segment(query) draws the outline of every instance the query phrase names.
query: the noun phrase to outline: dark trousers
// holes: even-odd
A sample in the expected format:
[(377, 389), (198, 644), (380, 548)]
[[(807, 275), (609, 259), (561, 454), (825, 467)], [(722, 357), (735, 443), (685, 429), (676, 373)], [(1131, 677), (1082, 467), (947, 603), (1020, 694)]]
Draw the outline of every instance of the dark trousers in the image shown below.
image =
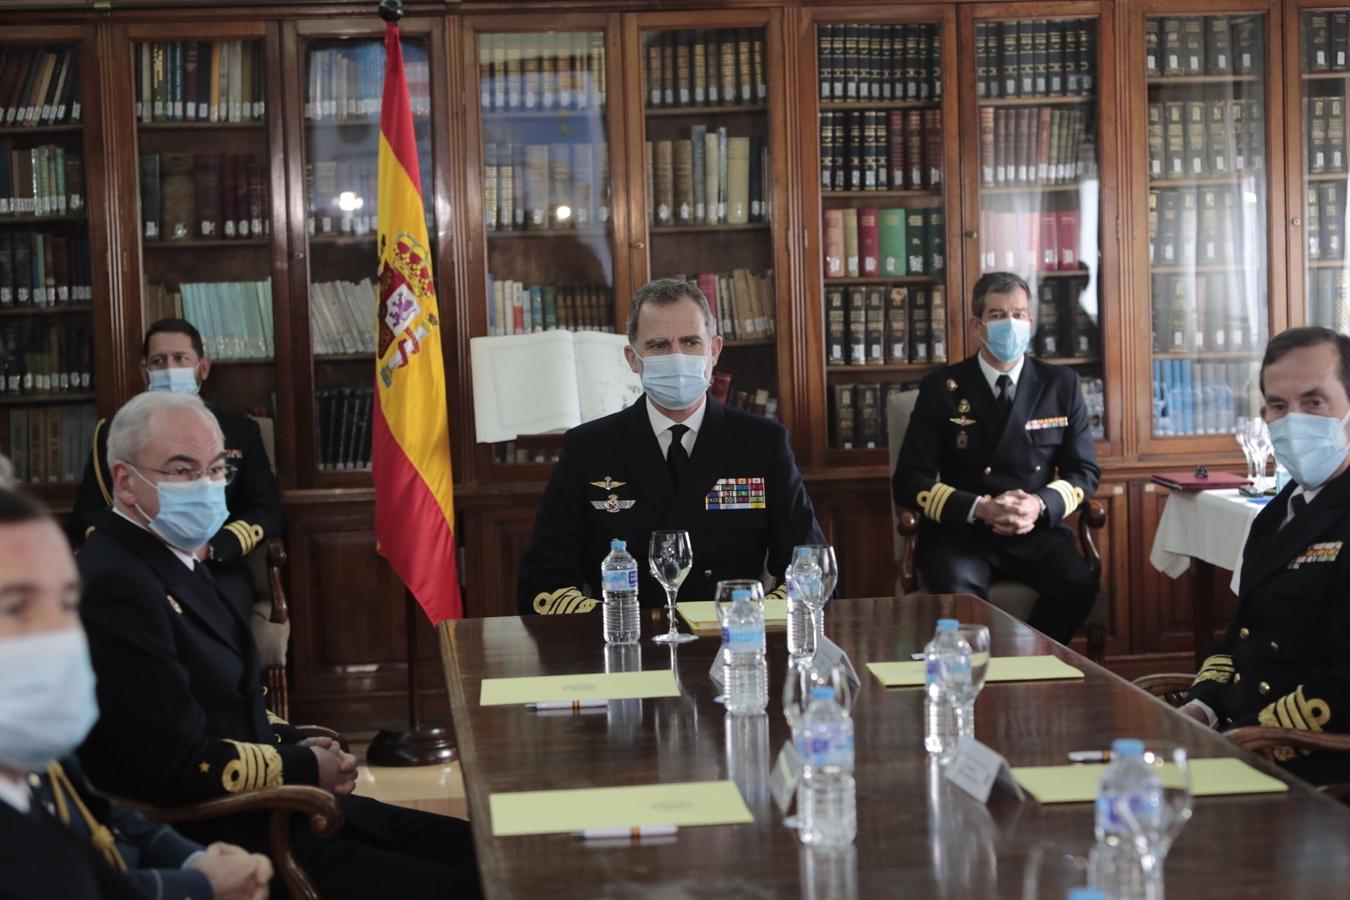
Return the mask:
[(1059, 527), (1028, 540), (1005, 541), (979, 525), (964, 529), (932, 529), (921, 536), (916, 557), (927, 591), (934, 593), (967, 593), (987, 600), (991, 582), (1002, 578), (1025, 584), (1039, 595), (1026, 624), (1062, 643), (1068, 643), (1091, 613), (1099, 584), (1076, 544), (1072, 531)]

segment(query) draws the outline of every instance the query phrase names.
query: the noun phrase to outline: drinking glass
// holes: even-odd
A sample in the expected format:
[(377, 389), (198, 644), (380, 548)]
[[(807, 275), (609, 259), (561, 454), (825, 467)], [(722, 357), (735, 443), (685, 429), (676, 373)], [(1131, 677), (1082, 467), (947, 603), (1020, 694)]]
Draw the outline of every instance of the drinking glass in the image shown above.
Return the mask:
[(985, 625), (962, 624), (958, 629), (958, 639), (970, 647), (970, 669), (968, 678), (957, 678), (952, 680), (950, 698), (956, 714), (958, 726), (958, 737), (974, 736), (974, 704), (985, 682), (990, 661), (989, 630)]
[(1247, 476), (1254, 484), (1255, 468), (1253, 456), (1253, 449), (1250, 445), (1250, 425), (1252, 420), (1247, 417), (1238, 417), (1235, 421), (1235, 429), (1234, 436), (1244, 455), (1247, 467)]
[(658, 643), (677, 644), (695, 640), (696, 636), (678, 631), (676, 612), (676, 597), (680, 586), (687, 576), (692, 566), (692, 551), (689, 536), (686, 531), (655, 531), (651, 536), (649, 546), (649, 565), (652, 574), (665, 590), (667, 598), (669, 629), (665, 634), (655, 636), (653, 640)]
[(1067, 897), (1071, 889), (1091, 886), (1090, 860), (1086, 851), (1077, 846), (1067, 848), (1055, 843), (1042, 842), (1035, 845), (1028, 856), (1023, 879), (1023, 900), (1038, 900)]
[(1263, 493), (1267, 487), (1268, 478), (1267, 474), (1269, 457), (1273, 454), (1273, 446), (1268, 427), (1264, 419), (1260, 417), (1255, 417), (1251, 420), (1255, 423), (1253, 441), (1257, 478), (1254, 486)]
[(1164, 861), (1175, 839), (1192, 814), (1193, 798), (1186, 748), (1174, 743), (1158, 742), (1146, 745), (1142, 761), (1154, 774), (1161, 786), (1158, 796), (1149, 803), (1116, 811), (1134, 839), (1150, 887), (1149, 894), (1151, 900), (1163, 900), (1162, 875)]
[(800, 552), (803, 548), (811, 550), (810, 557), (820, 569), (821, 573), (820, 587), (819, 591), (810, 591), (803, 595), (811, 615), (813, 629), (815, 633), (814, 647), (820, 647), (820, 640), (824, 633), (823, 618), (823, 607), (832, 594), (838, 578), (838, 571), (835, 553), (831, 545), (803, 545), (793, 548), (793, 560), (797, 559)]

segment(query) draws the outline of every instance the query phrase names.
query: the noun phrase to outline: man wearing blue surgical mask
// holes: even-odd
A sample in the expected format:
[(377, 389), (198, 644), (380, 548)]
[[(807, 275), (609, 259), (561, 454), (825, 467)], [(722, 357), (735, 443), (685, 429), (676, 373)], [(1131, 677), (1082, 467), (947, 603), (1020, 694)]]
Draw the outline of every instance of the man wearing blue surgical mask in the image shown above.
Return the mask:
[(215, 898), (219, 900), (259, 900), (266, 897), (273, 868), (267, 858), (224, 843), (202, 846), (94, 792), (72, 754), (98, 716), (94, 676), (79, 616), (80, 582), (67, 543), (50, 515), (32, 500), (0, 487), (0, 834), (0, 896), (15, 900), (55, 898)]
[[(200, 552), (229, 598), (247, 615), (255, 600), (255, 585), (244, 556), (282, 531), (283, 522), (278, 488), (257, 421), (248, 416), (212, 409), (225, 439), (227, 460), (236, 473), (224, 490), (229, 514)], [(205, 355), (201, 335), (192, 324), (179, 318), (161, 319), (150, 326), (143, 341), (141, 369), (148, 391), (197, 394), (212, 371), (212, 361)], [(68, 534), (77, 546), (86, 539), (97, 515), (113, 503), (112, 478), (107, 459), (107, 420), (97, 424), (92, 449), (70, 520)]]
[(980, 347), (973, 357), (929, 374), (922, 383), (892, 478), (893, 501), (922, 513), (916, 556), (926, 589), (933, 593), (967, 593), (986, 598), (995, 578), (1023, 582), (1038, 593), (1027, 624), (1066, 644), (1085, 621), (1095, 601), (1098, 583), (1064, 520), (1094, 492), (1100, 479), (1087, 411), (1075, 371), (1026, 356), (1034, 325), (1027, 282), (1013, 273), (999, 272), (983, 275), (974, 287), (969, 334)]
[[(1291, 473), (1291, 482), (1255, 517), (1244, 549), (1237, 612), (1225, 637), (1199, 671), (1182, 712), (1218, 728), (1258, 725), (1322, 732), (1350, 732), (1350, 528), (1350, 374), (1350, 336), (1317, 326), (1285, 330), (1269, 342), (1261, 367), (1262, 414), (1268, 425), (1277, 461)], [(1291, 746), (1276, 749), (1276, 758), (1294, 772), (1316, 783), (1350, 780), (1350, 762), (1344, 753), (1309, 753)]]
[(633, 299), (628, 322), (627, 362), (642, 379), (645, 396), (628, 409), (574, 428), (568, 434), (539, 511), (535, 531), (519, 570), (517, 600), (521, 613), (574, 613), (595, 609), (601, 563), (613, 538), (623, 539), (638, 562), (640, 604), (653, 608), (665, 603), (664, 591), (650, 574), (646, 556), (652, 531), (672, 529), (689, 531), (694, 560), (680, 593), (681, 598), (712, 598), (717, 580), (760, 577), (766, 571), (780, 582), (794, 545), (824, 543), (783, 427), (777, 422), (722, 405), (707, 393), (712, 372), (723, 346), (707, 301), (695, 284), (664, 278), (642, 287)]

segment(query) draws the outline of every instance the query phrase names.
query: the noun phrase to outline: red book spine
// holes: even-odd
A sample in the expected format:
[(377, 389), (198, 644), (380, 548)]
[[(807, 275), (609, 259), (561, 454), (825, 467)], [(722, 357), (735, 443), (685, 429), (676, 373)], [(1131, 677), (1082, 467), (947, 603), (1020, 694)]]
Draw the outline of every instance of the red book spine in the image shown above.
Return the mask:
[(905, 182), (907, 169), (906, 164), (905, 116), (904, 110), (893, 110), (888, 113), (887, 131), (888, 137), (888, 154), (890, 173), (890, 187), (895, 190), (903, 189)]
[(863, 277), (880, 277), (880, 255), (878, 222), (879, 214), (876, 208), (862, 208), (858, 212), (860, 270)]
[(1060, 269), (1069, 270), (1080, 268), (1080, 261), (1078, 255), (1078, 244), (1079, 216), (1077, 210), (1067, 210), (1058, 212), (1059, 250)]
[(715, 273), (698, 273), (695, 278), (697, 285), (707, 300), (715, 323), (721, 322), (717, 292), (717, 277)]
[(1019, 264), (1019, 270), (1028, 273), (1035, 273), (1040, 267), (1040, 258), (1038, 245), (1041, 213), (1035, 211), (1026, 211), (1020, 214), (1019, 230), (1021, 241)]
[(1058, 229), (1058, 214), (1053, 212), (1046, 212), (1040, 216), (1040, 256), (1041, 262), (1039, 268), (1043, 270), (1056, 270), (1059, 266)]
[(933, 188), (941, 186), (942, 181), (943, 155), (944, 146), (942, 132), (941, 111), (937, 109), (923, 110), (923, 124), (925, 137), (924, 154), (924, 170), (927, 187)]

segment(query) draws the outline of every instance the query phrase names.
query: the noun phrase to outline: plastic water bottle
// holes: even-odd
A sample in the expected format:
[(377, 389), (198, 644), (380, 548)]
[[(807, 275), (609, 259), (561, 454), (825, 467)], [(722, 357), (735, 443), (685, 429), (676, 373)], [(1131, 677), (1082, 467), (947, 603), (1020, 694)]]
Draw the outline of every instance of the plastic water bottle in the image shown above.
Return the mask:
[(734, 591), (724, 627), (724, 693), (726, 711), (735, 714), (754, 714), (763, 712), (767, 705), (767, 664), (765, 656), (765, 626), (761, 609), (751, 598), (751, 591), (740, 589)]
[(931, 754), (944, 757), (953, 751), (959, 736), (956, 712), (944, 683), (944, 674), (953, 667), (953, 658), (959, 654), (959, 622), (954, 619), (939, 619), (934, 637), (925, 647), (925, 726), (924, 747)]
[(611, 551), (602, 562), (601, 575), (603, 606), (603, 624), (605, 641), (609, 644), (627, 644), (637, 642), (640, 632), (638, 592), (638, 570), (636, 560), (626, 549), (626, 541), (615, 539), (610, 541)]
[(785, 573), (788, 588), (787, 607), (787, 646), (789, 654), (794, 657), (805, 658), (814, 655), (816, 648), (816, 637), (810, 607), (812, 603), (816, 603), (823, 588), (822, 580), (823, 574), (809, 547), (799, 547), (795, 558)]
[(804, 844), (836, 848), (850, 844), (856, 836), (856, 785), (852, 774), (854, 765), (854, 739), (853, 724), (848, 713), (836, 700), (833, 686), (819, 685), (813, 688), (811, 703), (799, 724), (796, 748), (804, 765), (798, 793), (799, 837)]
[(1149, 892), (1135, 833), (1127, 817), (1146, 823), (1161, 813), (1162, 787), (1157, 775), (1141, 761), (1144, 750), (1142, 742), (1136, 739), (1117, 739), (1111, 746), (1112, 759), (1101, 779), (1095, 809), (1095, 835), (1097, 844), (1093, 851), (1094, 883), (1110, 897), (1147, 897)]

